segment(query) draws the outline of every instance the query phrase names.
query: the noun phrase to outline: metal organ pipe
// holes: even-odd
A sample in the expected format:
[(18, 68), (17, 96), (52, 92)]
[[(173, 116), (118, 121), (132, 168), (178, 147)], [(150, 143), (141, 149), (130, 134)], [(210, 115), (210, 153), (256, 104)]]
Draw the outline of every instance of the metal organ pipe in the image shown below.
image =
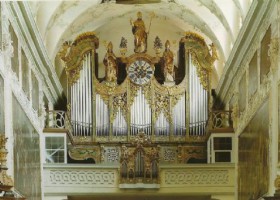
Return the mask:
[(119, 107), (118, 112), (115, 119), (113, 123), (113, 135), (116, 136), (125, 136), (127, 132), (127, 125), (125, 120), (121, 112), (121, 111)]
[(91, 135), (91, 131), (90, 127), (92, 126), (91, 123), (92, 116), (91, 111), (91, 76), (91, 55), (90, 53), (86, 55), (85, 55), (83, 59), (82, 65), (83, 65), (81, 70), (80, 71), (80, 77), (71, 87), (71, 120), (73, 127), (75, 137), (76, 136), (87, 136)]
[(130, 127), (131, 131), (131, 135), (137, 135), (139, 131), (144, 131), (145, 134), (150, 135), (151, 135), (151, 109), (145, 98), (145, 97), (142, 91), (142, 88), (139, 88), (138, 92), (137, 90), (137, 94), (133, 103), (131, 107), (131, 123)]
[(180, 99), (175, 106), (173, 110), (174, 130), (174, 135), (180, 136), (184, 136), (185, 134), (185, 93)]
[(192, 133), (193, 119), (193, 115), (191, 106), (193, 105), (193, 89), (192, 74), (192, 70), (193, 72), (190, 62), (190, 57), (189, 59), (190, 54), (188, 54), (188, 59), (189, 75), (189, 95), (190, 111), (190, 115), (189, 115), (190, 120), (189, 127), (190, 125), (189, 131), (191, 135)]
[(202, 84), (197, 73), (197, 69), (191, 62), (191, 56), (189, 53), (189, 72), (190, 70), (189, 79), (190, 103), (190, 135), (194, 135), (195, 136), (200, 135), (204, 135), (205, 133), (205, 128), (208, 114), (207, 113), (208, 101), (207, 90), (204, 89)]
[(157, 120), (155, 124), (155, 135), (158, 136), (169, 136), (169, 123), (163, 113), (161, 112), (159, 115)]
[(96, 94), (96, 116), (99, 116), (97, 117), (96, 118), (96, 132), (97, 136), (109, 136), (109, 112), (108, 105), (106, 105), (102, 99), (99, 94)]

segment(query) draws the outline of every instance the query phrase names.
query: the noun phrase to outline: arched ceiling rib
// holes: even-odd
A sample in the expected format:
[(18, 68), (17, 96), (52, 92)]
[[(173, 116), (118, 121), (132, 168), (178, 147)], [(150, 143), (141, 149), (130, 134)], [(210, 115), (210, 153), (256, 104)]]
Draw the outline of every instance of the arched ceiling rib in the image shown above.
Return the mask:
[(178, 0), (175, 2), (184, 8), (188, 8), (190, 10), (202, 19), (211, 28), (213, 32), (223, 29), (224, 33), (225, 33), (224, 36), (229, 36), (230, 41), (233, 41), (233, 36), (232, 31), (226, 19), (224, 14), (218, 7), (214, 1), (210, 0)]
[(241, 18), (242, 18), (243, 21), (245, 17), (245, 12), (241, 5), (241, 4), (239, 0), (233, 0), (233, 2), (238, 10), (239, 13)]
[[(110, 8), (106, 9), (98, 7), (94, 8), (88, 8), (96, 13), (94, 16), (81, 16), (75, 21), (66, 28), (66, 31), (60, 35), (62, 36), (56, 35), (54, 38), (53, 34), (49, 34), (49, 39), (48, 44), (54, 43), (59, 45), (55, 47), (51, 45), (50, 46), (56, 49), (49, 49), (49, 52), (57, 52), (62, 43), (63, 42), (72, 36), (76, 37), (80, 33), (92, 30), (98, 29), (99, 27), (106, 26), (107, 23), (117, 18), (121, 18), (126, 19), (122, 22), (129, 25), (129, 19), (135, 17), (135, 13), (139, 11), (139, 7), (131, 6), (126, 6), (122, 9), (125, 14), (121, 13), (116, 9)], [(221, 58), (224, 58), (223, 52), (225, 52), (224, 47), (220, 44), (224, 44), (224, 41), (220, 42), (219, 40), (227, 39), (223, 37), (217, 38), (217, 35), (213, 32), (213, 28), (216, 28), (217, 32), (219, 30), (216, 26), (212, 28), (207, 24), (198, 16), (192, 11), (188, 9), (177, 4), (164, 4), (160, 6), (156, 5), (147, 7), (145, 6), (141, 6), (141, 10), (148, 13), (145, 15), (149, 15), (149, 12), (155, 11), (154, 7), (156, 7), (161, 11), (159, 12), (156, 11), (156, 16), (160, 16), (169, 18), (172, 22), (182, 34), (177, 38), (179, 39), (184, 36), (184, 32), (187, 30), (190, 30), (190, 25), (197, 31), (203, 33), (213, 42), (214, 42), (220, 51)], [(221, 35), (226, 35), (226, 31), (221, 29)], [(169, 10), (170, 11), (167, 13), (163, 11)], [(104, 15), (99, 15), (102, 11)], [(162, 20), (165, 24), (167, 22), (162, 19)], [(96, 18), (93, 22), (92, 18)], [(165, 13), (164, 16), (160, 13)], [(86, 23), (86, 26), (81, 25)], [(57, 29), (54, 26), (53, 29)], [(153, 25), (156, 23), (154, 21)]]
[(54, 16), (56, 16), (56, 14), (62, 3), (58, 1), (50, 4), (49, 2), (42, 2), (40, 5), (36, 19), (38, 25), (39, 31), (40, 29), (43, 37), (44, 37), (43, 33), (45, 33), (47, 29), (47, 25), (51, 22), (49, 21), (53, 21)]
[[(161, 0), (161, 3), (154, 4), (126, 5), (116, 4), (114, 0), (108, 0), (109, 3), (101, 3), (101, 0), (91, 0), (73, 1), (38, 1), (30, 2), (31, 8), (46, 46), (48, 52), (53, 62), (61, 45), (64, 41), (73, 39), (79, 34), (86, 31), (97, 31), (101, 33), (100, 40), (108, 40), (109, 35), (117, 40), (117, 38), (122, 36), (119, 27), (126, 30), (127, 34), (131, 35), (131, 28), (128, 22), (131, 18), (135, 19), (137, 10), (143, 11), (148, 16), (150, 12), (154, 12), (157, 17), (151, 25), (164, 32), (160, 33), (151, 33), (151, 35), (157, 34), (164, 39), (171, 35), (173, 40), (178, 40), (184, 36), (184, 32), (191, 31), (201, 34), (206, 40), (208, 44), (213, 42), (216, 46), (219, 52), (220, 60), (216, 67), (219, 77), (222, 71), (222, 65), (226, 60), (234, 43), (240, 29), (240, 20), (243, 21), (252, 0)], [(108, 33), (108, 28), (116, 30), (116, 34), (112, 36)], [(150, 18), (147, 16), (144, 19), (147, 25)], [(173, 27), (167, 30), (166, 26)]]

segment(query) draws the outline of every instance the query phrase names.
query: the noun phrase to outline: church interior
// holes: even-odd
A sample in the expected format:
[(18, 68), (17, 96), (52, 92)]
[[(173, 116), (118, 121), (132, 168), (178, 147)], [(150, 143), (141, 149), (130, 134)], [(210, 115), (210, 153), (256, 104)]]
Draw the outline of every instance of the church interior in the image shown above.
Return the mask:
[(141, 200), (255, 200), (280, 199), (280, 153), (279, 149), (280, 113), (280, 32), (280, 0), (74, 0), (62, 1), (0, 1), (0, 199), (61, 200)]

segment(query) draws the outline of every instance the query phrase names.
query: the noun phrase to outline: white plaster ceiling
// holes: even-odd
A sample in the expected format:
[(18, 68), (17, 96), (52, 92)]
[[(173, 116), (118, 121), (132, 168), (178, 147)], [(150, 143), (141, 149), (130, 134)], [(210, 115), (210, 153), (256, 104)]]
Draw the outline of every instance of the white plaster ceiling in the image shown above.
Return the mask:
[(159, 36), (163, 43), (168, 39), (172, 42), (172, 47), (175, 52), (177, 50), (179, 41), (184, 35), (186, 31), (190, 31), (195, 32), (203, 36), (208, 44), (214, 43), (216, 45), (220, 59), (215, 64), (217, 80), (222, 73), (224, 64), (227, 59), (241, 27), (252, 0), (161, 0), (160, 3), (145, 4), (118, 4), (113, 0), (103, 0), (103, 4), (101, 0), (92, 0), (72, 1), (30, 1), (30, 6), (51, 60), (55, 63), (56, 56), (63, 42), (74, 39), (81, 33), (89, 31), (94, 31), (100, 39), (100, 48), (98, 49), (100, 63), (105, 53), (105, 46), (108, 41), (112, 41), (115, 54), (119, 55), (118, 47), (122, 36), (128, 39), (128, 54), (133, 54), (133, 37), (130, 24), (130, 19), (136, 19), (136, 15), (137, 11), (142, 11), (144, 21), (148, 30), (152, 12), (156, 15), (152, 20), (148, 38), (148, 53), (153, 53), (153, 42), (155, 37)]

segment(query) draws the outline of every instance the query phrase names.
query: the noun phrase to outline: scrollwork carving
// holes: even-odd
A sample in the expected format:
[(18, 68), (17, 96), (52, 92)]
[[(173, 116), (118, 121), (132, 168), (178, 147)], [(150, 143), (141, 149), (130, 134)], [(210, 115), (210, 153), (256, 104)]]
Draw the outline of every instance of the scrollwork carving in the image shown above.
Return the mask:
[(165, 148), (164, 151), (163, 160), (167, 162), (175, 162), (176, 158), (176, 149), (170, 148)]
[(73, 43), (69, 41), (64, 42), (61, 49), (59, 53), (60, 58), (65, 62), (65, 65), (66, 73), (69, 78), (69, 83), (72, 84), (76, 82), (79, 78), (80, 74), (80, 70), (82, 69), (82, 65), (83, 55), (88, 52), (94, 51), (98, 48), (99, 44), (99, 40), (96, 36), (94, 32), (87, 32), (80, 35), (75, 39)]
[(127, 93), (123, 93), (123, 94), (116, 96), (113, 97), (113, 119), (115, 119), (116, 115), (119, 110), (121, 111), (125, 119), (126, 119), (127, 115), (126, 116), (127, 110)]
[(103, 186), (104, 188), (104, 185), (111, 186), (116, 184), (115, 182), (116, 178), (116, 174), (114, 170), (101, 170), (103, 169), (92, 171), (94, 170), (89, 170), (81, 169), (77, 170), (73, 169), (60, 169), (62, 170), (56, 169), (58, 170), (50, 170), (47, 178), (46, 185), (51, 186), (67, 186), (80, 185), (78, 186), (84, 185), (89, 186), (87, 185), (98, 186)]
[(70, 149), (69, 150), (69, 155), (72, 159), (79, 160), (84, 160), (90, 158), (94, 159), (95, 162), (100, 162), (101, 158), (101, 154), (100, 149), (99, 147), (74, 147)]
[(280, 190), (280, 177), (278, 174), (274, 182), (274, 187), (275, 185), (276, 190)]
[(199, 35), (195, 33), (191, 32), (187, 32), (185, 37), (182, 38), (180, 42), (185, 44), (185, 46), (186, 52), (190, 53), (192, 57), (192, 61), (196, 67), (197, 69), (197, 73), (200, 79), (201, 84), (203, 85), (204, 89), (208, 89), (209, 83), (209, 76), (212, 69), (214, 63), (218, 58), (218, 56), (216, 48), (214, 44), (210, 44), (211, 52), (211, 53), (206, 43), (203, 38)]
[(169, 100), (168, 96), (164, 96), (159, 94), (155, 94), (156, 101), (155, 104), (155, 120), (157, 120), (161, 112), (163, 113), (167, 120), (168, 121), (170, 122), (171, 120), (171, 116), (169, 106), (170, 108), (170, 98)]
[(139, 182), (144, 183), (149, 183), (153, 182), (156, 183), (159, 181), (158, 176), (158, 167), (160, 146), (152, 146), (149, 137), (143, 133), (139, 133), (135, 138), (134, 142), (131, 144), (134, 146), (127, 147), (126, 145), (122, 145), (121, 152), (121, 183), (135, 183)]
[(206, 150), (204, 146), (183, 146), (179, 145), (178, 148), (178, 156), (177, 154), (178, 162), (181, 163), (186, 163), (188, 162), (190, 158), (199, 159), (206, 159)]
[(164, 184), (169, 185), (221, 185), (228, 184), (230, 183), (229, 176), (229, 171), (227, 170), (206, 170), (208, 169), (200, 170), (195, 170), (191, 169), (193, 170), (185, 170), (187, 171), (177, 170), (172, 171), (170, 170), (166, 171), (165, 174)]

